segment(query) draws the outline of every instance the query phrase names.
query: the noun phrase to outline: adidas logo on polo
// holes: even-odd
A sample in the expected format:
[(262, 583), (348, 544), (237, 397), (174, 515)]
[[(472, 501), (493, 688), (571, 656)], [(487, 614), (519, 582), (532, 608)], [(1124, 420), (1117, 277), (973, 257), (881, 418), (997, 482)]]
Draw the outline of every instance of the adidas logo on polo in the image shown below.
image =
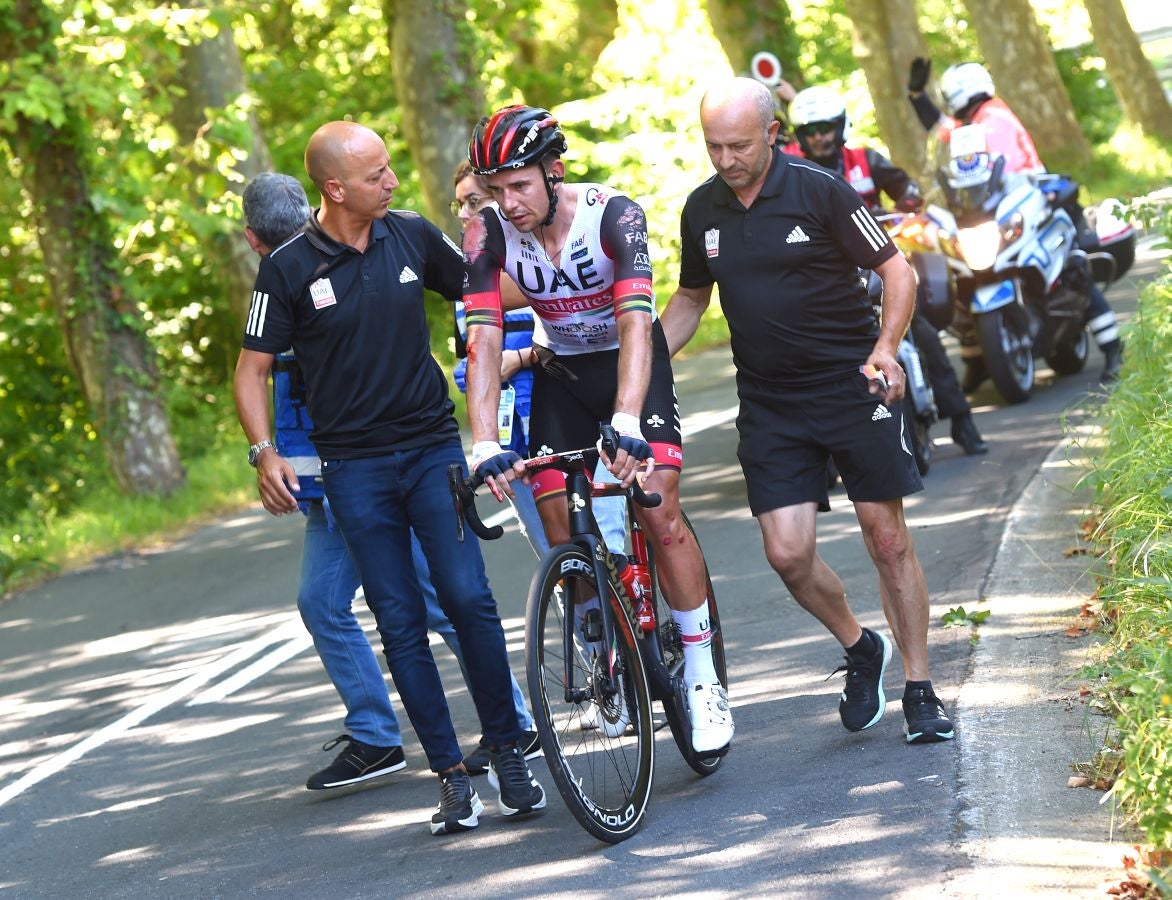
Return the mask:
[(811, 241), (809, 237), (800, 226), (795, 226), (786, 239), (786, 243), (789, 244)]
[(404, 267), (399, 276), (399, 282), (403, 284), (419, 280), (418, 277), (409, 266), (404, 266)]
[(876, 421), (887, 418), (891, 418), (892, 414), (883, 404), (879, 404), (876, 408), (872, 415), (871, 420)]

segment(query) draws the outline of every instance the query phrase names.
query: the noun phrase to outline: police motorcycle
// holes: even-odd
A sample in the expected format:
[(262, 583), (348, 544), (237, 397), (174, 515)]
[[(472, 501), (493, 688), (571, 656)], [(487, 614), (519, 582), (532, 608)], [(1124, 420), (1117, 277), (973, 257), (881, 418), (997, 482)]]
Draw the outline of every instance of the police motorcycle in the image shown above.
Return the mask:
[(942, 217), (940, 244), (969, 270), (957, 280), (958, 302), (971, 314), (989, 375), (1002, 396), (1011, 403), (1025, 402), (1032, 393), (1035, 375), (1034, 357), (1043, 357), (1057, 374), (1075, 374), (1086, 365), (1090, 340), (1085, 323), (1090, 302), (1091, 274), (1087, 254), (1078, 245), (1078, 231), (1068, 211), (1052, 201), (1044, 186), (1052, 176), (1005, 175), (1003, 156), (992, 157), (986, 150), (984, 127), (970, 124), (952, 131), (949, 160), (937, 173), (949, 209), (936, 211)]

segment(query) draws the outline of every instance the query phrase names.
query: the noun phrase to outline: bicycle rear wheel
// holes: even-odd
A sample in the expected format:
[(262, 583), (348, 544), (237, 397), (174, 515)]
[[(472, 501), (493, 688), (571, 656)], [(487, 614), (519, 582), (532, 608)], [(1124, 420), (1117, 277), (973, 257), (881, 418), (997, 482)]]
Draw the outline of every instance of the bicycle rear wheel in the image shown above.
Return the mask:
[[(600, 596), (590, 556), (576, 545), (563, 545), (548, 551), (532, 580), (526, 614), (526, 669), (533, 714), (547, 765), (562, 798), (578, 822), (593, 836), (608, 843), (621, 842), (639, 830), (650, 798), (654, 763), (654, 741), (650, 694), (630, 618), (613, 585), (603, 586), (614, 620), (614, 663), (619, 689), (608, 697), (595, 690), (607, 665), (577, 631), (567, 658), (565, 643), (566, 616), (573, 616), (573, 600)], [(580, 699), (566, 700), (566, 685), (571, 672), (573, 687), (586, 689)]]
[[(661, 589), (656, 589), (656, 622), (662, 657), (674, 688), (673, 696), (662, 701), (667, 720), (679, 751), (690, 767), (701, 776), (711, 775), (719, 767), (727, 751), (727, 747), (715, 752), (698, 753), (691, 745), (691, 726), (687, 702), (687, 686), (683, 683), (684, 659), (681, 634), (672, 617), (671, 612)], [(728, 683), (725, 651), (718, 607), (706, 561), (704, 565), (706, 586), (712, 632), (712, 650), (714, 666), (721, 684), (727, 689)], [(681, 513), (684, 523), (700, 547), (694, 528), (685, 514)]]

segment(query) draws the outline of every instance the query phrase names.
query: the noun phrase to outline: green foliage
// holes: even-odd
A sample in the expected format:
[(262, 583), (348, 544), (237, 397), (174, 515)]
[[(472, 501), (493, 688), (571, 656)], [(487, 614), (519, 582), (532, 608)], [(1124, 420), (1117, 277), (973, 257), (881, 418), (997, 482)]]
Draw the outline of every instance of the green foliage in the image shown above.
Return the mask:
[(1105, 75), (1103, 61), (1092, 44), (1081, 47), (1058, 50), (1054, 55), (1058, 69), (1075, 111), (1080, 127), (1092, 144), (1099, 144), (1110, 140), (1123, 119), (1117, 99)]
[(966, 611), (963, 606), (951, 608), (941, 616), (941, 622), (944, 627), (956, 628), (970, 625), (975, 626), (984, 622), (991, 614), (991, 610), (978, 610)]
[[(1110, 639), (1100, 670), (1107, 680), (1098, 702), (1114, 717), (1122, 754), (1122, 766), (1114, 787), (1114, 795), (1156, 852), (1155, 875), (1166, 883), (1172, 880), (1172, 739), (1172, 497), (1167, 487), (1172, 481), (1172, 331), (1172, 275), (1144, 290), (1138, 313), (1127, 334), (1128, 356), (1123, 378), (1101, 411), (1107, 445), (1096, 455), (1090, 482), (1095, 486), (1101, 520), (1095, 537), (1107, 548), (1108, 569), (1099, 590), (1105, 620), (1112, 623)], [(1164, 228), (1172, 228), (1172, 219), (1164, 219)]]

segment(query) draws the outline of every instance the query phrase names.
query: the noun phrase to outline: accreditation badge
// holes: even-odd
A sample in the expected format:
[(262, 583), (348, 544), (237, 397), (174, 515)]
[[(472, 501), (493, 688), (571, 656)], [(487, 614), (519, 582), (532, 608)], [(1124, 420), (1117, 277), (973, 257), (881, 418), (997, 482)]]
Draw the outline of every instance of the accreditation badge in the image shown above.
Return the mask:
[(512, 387), (506, 387), (501, 390), (498, 412), (498, 443), (503, 447), (507, 447), (511, 442), (514, 420), (515, 399), (516, 393)]

